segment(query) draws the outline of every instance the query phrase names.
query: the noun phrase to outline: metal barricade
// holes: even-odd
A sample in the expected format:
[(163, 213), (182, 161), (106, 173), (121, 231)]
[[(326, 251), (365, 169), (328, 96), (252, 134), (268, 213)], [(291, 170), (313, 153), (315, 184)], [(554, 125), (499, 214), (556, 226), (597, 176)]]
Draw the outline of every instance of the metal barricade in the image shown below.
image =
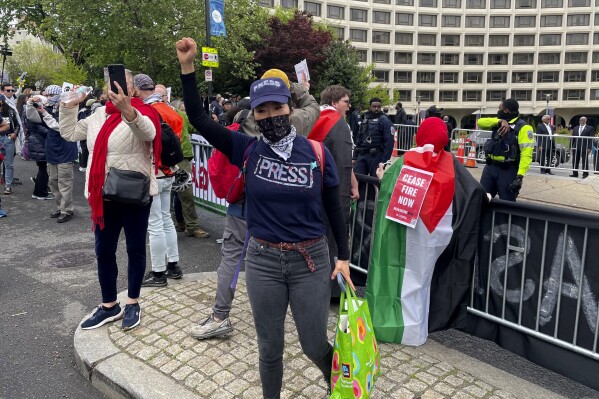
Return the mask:
[[(599, 173), (599, 137), (581, 137), (561, 135), (546, 135), (533, 133), (534, 143), (531, 168), (535, 168), (570, 171), (579, 170), (582, 174)], [(473, 158), (477, 163), (485, 163), (486, 155), (484, 147), (487, 140), (491, 139), (492, 132), (487, 130), (455, 128), (452, 132), (452, 152), (462, 164)]]
[(595, 267), (588, 267), (595, 256), (591, 249), (599, 247), (599, 216), (532, 204), (524, 204), (501, 201), (492, 201), (487, 211), (483, 212), (477, 259), (473, 278), (470, 302), (467, 311), (481, 318), (598, 361), (599, 313), (599, 270)]
[(415, 146), (415, 135), (417, 130), (419, 126), (415, 125), (398, 124), (394, 124), (395, 132), (395, 145), (394, 147), (399, 157), (401, 155)]

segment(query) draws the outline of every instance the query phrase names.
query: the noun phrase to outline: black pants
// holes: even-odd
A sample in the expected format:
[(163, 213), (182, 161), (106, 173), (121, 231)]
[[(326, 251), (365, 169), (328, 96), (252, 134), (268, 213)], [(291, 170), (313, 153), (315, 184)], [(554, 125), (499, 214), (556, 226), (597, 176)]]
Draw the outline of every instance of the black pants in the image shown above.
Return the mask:
[(33, 195), (40, 197), (48, 197), (48, 187), (49, 177), (47, 169), (47, 161), (36, 161), (36, 165), (38, 166), (38, 172), (36, 176), (35, 181)]
[(580, 162), (582, 158), (582, 163), (583, 175), (588, 175), (588, 169), (589, 171), (588, 162), (588, 154), (586, 148), (581, 148), (583, 149), (573, 149), (574, 153), (573, 168), (574, 169), (573, 173), (576, 177), (578, 174), (578, 170), (580, 163)]
[(89, 151), (87, 147), (87, 140), (83, 140), (79, 142), (81, 147), (81, 152), (79, 160), (80, 167), (85, 168), (87, 168), (89, 153)]
[(550, 171), (550, 168), (553, 156), (554, 150), (554, 144), (553, 140), (548, 137), (542, 137), (539, 144), (539, 161), (541, 168), (541, 172), (546, 172)]

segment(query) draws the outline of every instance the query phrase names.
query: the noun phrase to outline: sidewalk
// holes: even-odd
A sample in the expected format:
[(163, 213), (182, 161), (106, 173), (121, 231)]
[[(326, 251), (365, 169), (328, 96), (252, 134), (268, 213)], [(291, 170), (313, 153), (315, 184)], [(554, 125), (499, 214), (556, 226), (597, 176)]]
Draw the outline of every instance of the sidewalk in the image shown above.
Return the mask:
[[(221, 399), (233, 398), (254, 399), (262, 398), (258, 367), (257, 345), (243, 273), (238, 283), (231, 319), (235, 330), (226, 337), (200, 341), (189, 336), (188, 331), (192, 324), (201, 322), (210, 314), (216, 287), (216, 273), (187, 274), (179, 281), (169, 280), (169, 286), (162, 288), (143, 288), (141, 297), (142, 321), (139, 327), (129, 332), (121, 332), (120, 321), (94, 330), (76, 330), (74, 338), (75, 357), (78, 368), (95, 387), (111, 398), (171, 398), (184, 399), (198, 398)], [(446, 398), (470, 399), (561, 398), (559, 395), (429, 340), (425, 345), (416, 348), (393, 344), (380, 344), (382, 373), (375, 385), (372, 399), (405, 398), (437, 399)], [(304, 399), (325, 398), (325, 387), (321, 374), (302, 353), (290, 312), (286, 320), (285, 366), (282, 398)], [(329, 340), (333, 341), (337, 315), (337, 306), (331, 306), (329, 321)], [(118, 299), (124, 304), (125, 294), (121, 293)]]

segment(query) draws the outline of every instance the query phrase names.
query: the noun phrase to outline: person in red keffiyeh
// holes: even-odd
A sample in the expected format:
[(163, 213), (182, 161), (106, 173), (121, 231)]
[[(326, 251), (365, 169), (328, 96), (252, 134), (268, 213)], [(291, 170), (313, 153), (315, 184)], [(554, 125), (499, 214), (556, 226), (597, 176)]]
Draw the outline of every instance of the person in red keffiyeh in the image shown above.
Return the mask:
[[(129, 330), (140, 324), (141, 311), (138, 300), (146, 266), (146, 236), (150, 207), (103, 200), (102, 192), (108, 171), (112, 168), (143, 173), (150, 178), (149, 196), (155, 196), (158, 192), (155, 174), (159, 165), (161, 146), (160, 120), (157, 111), (142, 102), (134, 91), (132, 75), (126, 70), (128, 96), (115, 81), (118, 92), (108, 91), (108, 101), (105, 107), (98, 108), (90, 117), (77, 121), (78, 104), (60, 104), (60, 132), (63, 138), (70, 141), (87, 140), (89, 151), (89, 166), (86, 173), (85, 195), (91, 207), (92, 227), (95, 234), (95, 247), (98, 264), (98, 274), (102, 295), (102, 303), (81, 325), (81, 329), (92, 329), (122, 318), (122, 329)], [(128, 298), (123, 310), (117, 300), (117, 274), (116, 250), (121, 229), (125, 232), (128, 260)]]

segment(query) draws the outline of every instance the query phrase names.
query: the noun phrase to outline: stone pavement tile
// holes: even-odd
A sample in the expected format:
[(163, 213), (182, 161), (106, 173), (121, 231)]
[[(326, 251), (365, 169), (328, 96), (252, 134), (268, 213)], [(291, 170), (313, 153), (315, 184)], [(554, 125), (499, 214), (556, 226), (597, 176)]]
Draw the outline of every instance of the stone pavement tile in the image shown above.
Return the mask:
[[(204, 320), (210, 314), (216, 286), (216, 275), (211, 275), (197, 280), (193, 279), (170, 282), (168, 286), (144, 293), (140, 302), (143, 310), (141, 327), (130, 332), (122, 332), (118, 326), (111, 326), (106, 330), (111, 341), (126, 354), (146, 364), (182, 386), (192, 390), (200, 398), (225, 398), (260, 399), (262, 395), (258, 367), (258, 350), (250, 307), (243, 278), (239, 281), (231, 318), (235, 330), (226, 336), (208, 340), (197, 340), (189, 336), (191, 326)], [(418, 348), (392, 344), (380, 343), (382, 373), (375, 384), (372, 399), (406, 398), (415, 399), (461, 398), (466, 399), (515, 399), (511, 394), (480, 380), (448, 363), (434, 357)], [(282, 398), (311, 399), (325, 398), (325, 384), (320, 371), (306, 358), (301, 349), (292, 316), (289, 311), (285, 324), (286, 338)], [(329, 318), (328, 334), (332, 342), (334, 338), (337, 314), (333, 306)]]

